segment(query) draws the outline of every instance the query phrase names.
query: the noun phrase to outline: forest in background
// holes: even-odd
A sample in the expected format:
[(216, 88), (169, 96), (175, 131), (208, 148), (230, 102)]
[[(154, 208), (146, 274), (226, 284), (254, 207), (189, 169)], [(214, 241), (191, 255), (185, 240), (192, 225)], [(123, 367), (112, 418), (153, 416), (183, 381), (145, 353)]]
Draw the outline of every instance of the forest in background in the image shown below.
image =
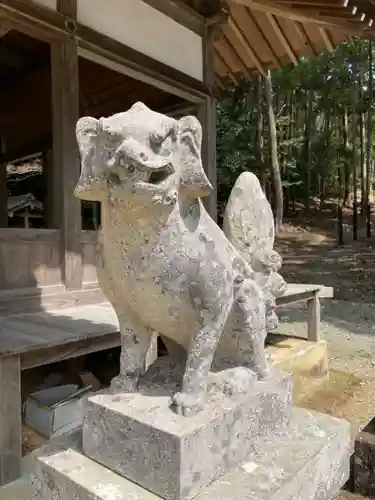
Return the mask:
[(324, 53), (310, 59), (304, 57), (298, 66), (287, 66), (273, 70), (266, 76), (254, 77), (253, 81), (244, 81), (236, 88), (222, 91), (217, 106), (217, 133), (218, 195), (219, 213), (222, 212), (234, 182), (241, 172), (249, 170), (257, 174), (273, 206), (277, 229), (281, 224), (283, 216), (295, 212), (298, 206), (309, 212), (312, 206), (321, 207), (329, 201), (337, 206), (338, 220), (342, 220), (342, 207), (351, 207), (353, 211), (353, 223), (355, 231), (360, 218), (367, 218), (368, 233), (371, 229), (371, 204), (374, 185), (373, 150), (374, 139), (373, 68), (375, 44), (370, 41), (354, 40), (349, 43), (340, 45), (333, 53)]

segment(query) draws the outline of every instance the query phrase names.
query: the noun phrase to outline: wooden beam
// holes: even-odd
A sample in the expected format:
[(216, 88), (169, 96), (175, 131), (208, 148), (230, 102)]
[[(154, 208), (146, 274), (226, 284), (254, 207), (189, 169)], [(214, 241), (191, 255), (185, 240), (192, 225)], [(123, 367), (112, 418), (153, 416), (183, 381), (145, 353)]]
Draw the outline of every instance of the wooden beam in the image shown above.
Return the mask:
[(176, 117), (187, 116), (193, 114), (194, 116), (195, 108), (197, 107), (190, 103), (180, 103), (172, 106), (164, 107), (159, 111), (163, 114), (165, 114), (171, 117)]
[(193, 5), (196, 11), (200, 13), (207, 18), (214, 16), (221, 11), (224, 1), (222, 0), (193, 0)]
[(205, 101), (198, 107), (198, 118), (202, 126), (202, 161), (205, 172), (214, 189), (213, 193), (207, 197), (203, 198), (203, 202), (211, 218), (216, 222), (217, 220), (217, 176), (216, 153), (216, 101), (211, 97), (207, 97)]
[(326, 48), (328, 52), (332, 53), (334, 50), (334, 46), (331, 39), (329, 34), (324, 27), (319, 27), (319, 29), (320, 35), (321, 35), (324, 42)]
[(276, 2), (273, 0), (231, 0), (235, 3), (245, 5), (253, 10), (257, 10), (280, 17), (301, 22), (307, 22), (318, 21), (328, 27), (342, 28), (342, 25), (334, 20), (329, 19), (325, 20), (321, 19), (318, 14), (319, 11), (306, 13), (302, 7), (291, 8), (282, 3)]
[(177, 0), (142, 0), (155, 9), (166, 15), (191, 31), (203, 37), (205, 32), (205, 22), (204, 17), (183, 3)]
[(79, 118), (79, 81), (77, 45), (75, 39), (67, 39), (66, 41), (54, 43), (51, 47), (51, 68), (53, 124), (53, 175), (56, 176), (56, 181), (60, 183), (59, 204), (61, 208), (60, 219), (61, 253), (62, 276), (66, 289), (81, 289), (83, 273), (82, 266), (81, 235), (81, 201), (72, 195), (80, 174), (80, 159), (75, 134), (76, 123)]
[(238, 84), (237, 80), (230, 67), (223, 55), (221, 53), (220, 48), (216, 43), (215, 50), (215, 55), (220, 61), (227, 71), (225, 75), (227, 77), (232, 81), (235, 86)]
[(21, 378), (20, 359), (19, 355), (0, 358), (0, 464), (0, 487), (18, 479), (21, 473), (22, 444), (21, 405)]
[[(202, 104), (198, 107), (198, 117), (202, 126), (202, 161), (206, 174), (214, 189), (213, 193), (209, 196), (204, 198), (203, 201), (208, 212), (214, 221), (217, 221), (217, 176), (216, 153), (216, 103), (213, 94), (206, 97)], [(211, 91), (215, 88), (215, 80), (214, 59), (215, 55), (214, 38), (214, 27), (206, 26), (206, 32), (203, 40), (204, 60), (204, 82)]]
[(27, 0), (0, 0), (0, 17), (4, 17), (11, 27), (37, 38), (51, 43), (68, 39), (75, 39), (78, 44), (80, 56), (94, 59), (108, 60), (113, 65), (121, 66), (129, 76), (154, 86), (162, 90), (178, 96), (195, 103), (200, 103), (209, 92), (204, 83), (131, 48), (124, 45), (81, 24), (77, 21), (60, 13), (42, 7)]
[(0, 156), (0, 164), (3, 163), (16, 164), (41, 155), (43, 151), (50, 148), (52, 144), (52, 138), (49, 134), (47, 137), (43, 137), (35, 141), (30, 141), (22, 145), (22, 147), (13, 150), (5, 151)]
[(236, 48), (231, 42), (228, 37), (227, 34), (224, 34), (223, 39), (224, 40), (222, 40), (225, 44), (224, 48), (231, 53), (232, 57), (238, 62), (240, 67), (241, 67), (243, 75), (249, 80), (251, 80), (251, 76), (250, 71), (246, 63), (241, 56)]
[(242, 30), (236, 21), (233, 17), (229, 16), (229, 26), (233, 31), (243, 46), (249, 57), (253, 62), (256, 67), (261, 74), (265, 76), (267, 72), (261, 61), (257, 55), (255, 51), (251, 46), (249, 42), (246, 38)]
[(27, 352), (21, 355), (21, 370), (25, 370), (53, 363), (75, 358), (86, 355), (91, 353), (119, 347), (121, 344), (121, 336), (119, 332), (116, 332), (99, 337), (76, 341), (48, 348), (43, 348), (39, 350)]
[(297, 66), (299, 62), (298, 58), (288, 40), (282, 30), (278, 20), (271, 13), (267, 13), (267, 18), (270, 23), (286, 53), (294, 65)]
[(0, 38), (4, 37), (10, 30), (10, 28), (7, 24), (3, 23), (0, 23)]
[(63, 15), (70, 18), (75, 20), (77, 19), (78, 11), (77, 0), (57, 0), (57, 11)]
[(6, 164), (0, 164), (0, 228), (4, 228), (8, 227), (8, 214), (7, 205), (8, 200), (7, 177), (7, 173)]
[(311, 40), (303, 24), (297, 21), (293, 21), (293, 24), (304, 46), (308, 46), (312, 51), (312, 52), (315, 56), (317, 55), (317, 51), (315, 49), (314, 45)]
[(53, 150), (49, 149), (43, 153), (43, 173), (47, 188), (47, 193), (46, 198), (44, 201), (44, 208), (45, 220), (48, 229), (55, 229), (59, 228), (60, 224), (61, 204), (59, 203), (61, 200), (60, 193), (61, 187), (60, 178), (56, 169), (53, 168), (54, 163)]
[[(8, 201), (7, 176), (6, 163), (0, 161), (0, 228), (8, 228), (8, 211), (7, 207)], [(0, 135), (0, 153), (5, 151), (5, 142)]]
[(268, 14), (272, 14), (278, 16), (301, 21), (303, 22), (308, 21), (312, 21), (303, 13), (302, 9), (292, 9), (287, 7), (272, 0), (233, 0), (235, 3), (244, 5), (250, 8), (250, 9), (259, 10)]
[(251, 9), (247, 7), (245, 7), (245, 11), (247, 15), (251, 20), (257, 29), (263, 41), (268, 48), (274, 60), (278, 67), (282, 68), (282, 64), (280, 59), (274, 49), (268, 38), (264, 32), (260, 22), (258, 20)]

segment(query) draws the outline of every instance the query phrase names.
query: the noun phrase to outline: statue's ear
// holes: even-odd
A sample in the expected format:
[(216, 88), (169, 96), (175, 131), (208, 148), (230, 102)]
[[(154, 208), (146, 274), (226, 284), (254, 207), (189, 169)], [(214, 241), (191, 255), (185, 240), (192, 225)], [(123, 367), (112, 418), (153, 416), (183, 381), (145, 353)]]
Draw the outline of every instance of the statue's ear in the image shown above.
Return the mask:
[(201, 156), (202, 130), (199, 120), (192, 116), (188, 116), (180, 119), (178, 123), (179, 161), (181, 162), (180, 171), (180, 184), (184, 191), (184, 194), (189, 198), (200, 198), (208, 195), (213, 191), (213, 187), (209, 181), (203, 169)]
[(100, 166), (96, 164), (96, 153), (98, 129), (98, 120), (91, 117), (84, 117), (78, 120), (76, 127), (76, 136), (81, 158), (81, 175), (74, 192), (75, 196), (81, 199), (91, 201), (101, 201), (103, 190), (105, 186), (105, 179), (103, 174), (100, 170)]

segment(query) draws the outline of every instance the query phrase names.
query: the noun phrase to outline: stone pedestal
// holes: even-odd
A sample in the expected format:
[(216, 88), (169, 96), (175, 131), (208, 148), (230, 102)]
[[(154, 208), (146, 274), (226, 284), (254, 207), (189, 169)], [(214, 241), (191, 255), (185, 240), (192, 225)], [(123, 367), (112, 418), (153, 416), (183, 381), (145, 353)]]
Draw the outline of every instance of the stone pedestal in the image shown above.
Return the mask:
[(347, 422), (291, 406), (291, 384), (289, 375), (275, 371), (270, 381), (254, 382), (247, 389), (247, 394), (226, 394), (232, 387), (226, 371), (211, 376), (208, 402), (204, 411), (193, 417), (183, 417), (175, 414), (169, 407), (171, 393), (178, 388), (181, 372), (174, 366), (157, 361), (143, 378), (138, 394), (118, 394), (100, 393), (88, 398), (83, 430), (39, 450), (27, 458), (29, 488), (22, 499), (49, 500), (157, 500), (161, 498), (169, 500), (189, 499), (210, 500), (331, 500), (349, 477), (349, 459), (352, 452), (351, 428)]
[[(349, 459), (352, 449), (349, 423), (302, 409), (293, 408), (287, 432), (277, 434), (264, 442), (262, 449), (249, 455), (241, 465), (200, 491), (196, 500), (331, 500), (349, 477)], [(142, 487), (92, 460), (83, 454), (79, 437), (76, 441), (55, 446), (48, 446), (37, 451), (27, 460), (30, 472), (30, 495), (23, 500), (34, 498), (38, 500), (157, 500), (161, 498)]]
[[(171, 377), (158, 382), (157, 376), (143, 380), (139, 393), (114, 395), (100, 394), (89, 398), (83, 429), (83, 450), (86, 455), (166, 500), (183, 500), (193, 498), (205, 487), (243, 462), (252, 453), (262, 448), (264, 441), (282, 431), (288, 423), (291, 407), (292, 387), (290, 375), (276, 372), (269, 380), (255, 383), (249, 394), (226, 396), (214, 390), (210, 392), (205, 409), (195, 417), (186, 417), (175, 414), (170, 407), (171, 396), (177, 389), (178, 382)], [(165, 365), (159, 372), (166, 374)]]

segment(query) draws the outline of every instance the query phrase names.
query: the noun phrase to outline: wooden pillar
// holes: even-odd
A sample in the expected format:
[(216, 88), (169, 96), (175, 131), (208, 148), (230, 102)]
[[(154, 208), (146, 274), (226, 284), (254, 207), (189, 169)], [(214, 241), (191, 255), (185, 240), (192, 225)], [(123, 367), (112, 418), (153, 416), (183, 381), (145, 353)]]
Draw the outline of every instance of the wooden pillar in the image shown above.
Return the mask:
[[(216, 103), (214, 98), (211, 94), (202, 102), (198, 109), (198, 118), (201, 122), (203, 135), (202, 138), (202, 160), (205, 171), (214, 188), (214, 192), (208, 197), (204, 199), (204, 203), (213, 220), (217, 221), (217, 178), (216, 155)], [(214, 31), (211, 26), (206, 26), (205, 33), (203, 40), (203, 67), (204, 83), (208, 86), (212, 95), (215, 83), (214, 60)]]
[[(4, 228), (8, 227), (8, 208), (7, 210), (8, 200), (7, 177), (6, 164), (0, 164), (0, 227)], [(2, 137), (0, 137), (0, 154), (5, 154), (5, 143)]]
[(21, 405), (21, 378), (20, 359), (19, 355), (14, 355), (0, 358), (0, 458), (0, 486), (7, 484), (15, 480), (20, 476), (21, 470), (22, 444)]
[(198, 118), (202, 126), (202, 158), (203, 166), (207, 176), (214, 188), (213, 194), (203, 199), (204, 204), (208, 212), (214, 221), (217, 222), (217, 187), (216, 152), (216, 109), (215, 100), (208, 96), (203, 103), (199, 106), (198, 113)]
[[(80, 162), (78, 148), (75, 133), (76, 124), (79, 117), (79, 81), (77, 45), (74, 38), (68, 38), (63, 41), (54, 43), (51, 47), (51, 67), (53, 123), (53, 173), (60, 184), (59, 203), (61, 207), (60, 220), (61, 246), (61, 260), (63, 281), (67, 289), (80, 289), (82, 285), (81, 219), (81, 202), (73, 194), (80, 172)], [(59, 2), (66, 7), (67, 2)]]
[(313, 298), (308, 301), (308, 341), (315, 342), (320, 342), (321, 338), (321, 330), (320, 332), (321, 324), (321, 306), (320, 302), (319, 291), (315, 291)]
[(45, 181), (47, 195), (44, 201), (44, 205), (45, 221), (47, 228), (54, 229), (58, 229), (60, 226), (60, 217), (61, 209), (60, 205), (61, 197), (61, 183), (58, 174), (54, 168), (53, 150), (46, 150), (43, 155), (43, 174)]
[(4, 228), (8, 227), (8, 212), (7, 207), (8, 201), (7, 178), (6, 164), (0, 164), (0, 228)]

